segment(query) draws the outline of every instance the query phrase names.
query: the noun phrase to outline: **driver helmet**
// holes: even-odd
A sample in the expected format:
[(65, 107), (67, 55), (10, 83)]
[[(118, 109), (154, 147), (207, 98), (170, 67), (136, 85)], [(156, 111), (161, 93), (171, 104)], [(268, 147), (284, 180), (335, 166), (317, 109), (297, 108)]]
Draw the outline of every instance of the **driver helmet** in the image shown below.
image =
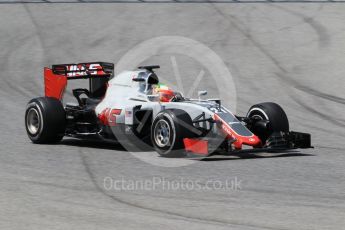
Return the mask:
[(175, 96), (175, 92), (171, 89), (165, 85), (163, 84), (158, 84), (156, 88), (156, 91), (159, 95), (160, 101), (163, 102), (167, 102), (171, 101), (171, 99)]

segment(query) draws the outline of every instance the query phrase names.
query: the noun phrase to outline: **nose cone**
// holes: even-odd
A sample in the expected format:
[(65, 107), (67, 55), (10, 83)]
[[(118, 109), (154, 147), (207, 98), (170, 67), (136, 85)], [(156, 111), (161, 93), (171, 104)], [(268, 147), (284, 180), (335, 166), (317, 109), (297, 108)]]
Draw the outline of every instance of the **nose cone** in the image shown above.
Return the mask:
[(262, 144), (260, 138), (255, 135), (254, 135), (250, 137), (243, 138), (242, 143), (246, 145), (252, 146), (256, 147), (254, 146), (260, 146)]
[(242, 149), (242, 145), (246, 145), (256, 147), (258, 147), (262, 145), (261, 140), (255, 135), (254, 135), (250, 137), (244, 137), (242, 136), (239, 138), (233, 143), (235, 148), (235, 149), (239, 150)]

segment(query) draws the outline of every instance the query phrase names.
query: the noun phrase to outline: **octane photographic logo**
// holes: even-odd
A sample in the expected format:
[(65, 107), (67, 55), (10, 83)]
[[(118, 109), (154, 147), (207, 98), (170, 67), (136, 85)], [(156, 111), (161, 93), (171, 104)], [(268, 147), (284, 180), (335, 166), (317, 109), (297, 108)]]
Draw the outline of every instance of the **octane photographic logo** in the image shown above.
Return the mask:
[(224, 180), (202, 179), (188, 179), (181, 177), (177, 178), (173, 180), (163, 177), (155, 177), (150, 178), (141, 180), (132, 179), (121, 177), (120, 179), (116, 179), (111, 177), (105, 177), (103, 180), (103, 188), (107, 191), (123, 191), (127, 192), (132, 191), (156, 191), (154, 190), (165, 191), (215, 191), (219, 190), (228, 191), (238, 191), (242, 189), (242, 181), (236, 177), (232, 178), (228, 178)]
[[(142, 42), (127, 52), (117, 63), (115, 67), (115, 76), (123, 71), (135, 69), (144, 63), (157, 64), (162, 67), (158, 71), (169, 68), (172, 69), (172, 73), (161, 76), (157, 74), (160, 81), (166, 84), (175, 91), (181, 92), (185, 97), (190, 97), (200, 90), (209, 90), (206, 88), (201, 88), (201, 86), (211, 88), (213, 92), (212, 97), (221, 99), (223, 105), (235, 112), (237, 99), (235, 85), (231, 74), (224, 62), (214, 51), (204, 44), (189, 38), (177, 36), (160, 36)], [(158, 166), (169, 167), (177, 167), (184, 166), (197, 162), (193, 160), (182, 158), (167, 158), (159, 157), (157, 152), (156, 152), (141, 140), (132, 140), (136, 137), (128, 137), (122, 133), (114, 131), (114, 134), (124, 148), (137, 158), (148, 163)], [(185, 76), (182, 70), (185, 58), (191, 60), (200, 68), (195, 76)], [(148, 151), (143, 151), (143, 149), (148, 149)], [(163, 59), (168, 61), (162, 61)]]

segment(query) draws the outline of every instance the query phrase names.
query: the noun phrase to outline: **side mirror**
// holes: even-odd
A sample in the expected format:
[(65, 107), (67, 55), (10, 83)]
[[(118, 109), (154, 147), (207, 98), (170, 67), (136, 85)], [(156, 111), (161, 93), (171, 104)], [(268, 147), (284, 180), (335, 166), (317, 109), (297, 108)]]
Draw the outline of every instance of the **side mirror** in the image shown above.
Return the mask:
[(207, 95), (207, 91), (198, 91), (198, 96), (200, 101), (201, 100), (201, 96), (203, 96)]

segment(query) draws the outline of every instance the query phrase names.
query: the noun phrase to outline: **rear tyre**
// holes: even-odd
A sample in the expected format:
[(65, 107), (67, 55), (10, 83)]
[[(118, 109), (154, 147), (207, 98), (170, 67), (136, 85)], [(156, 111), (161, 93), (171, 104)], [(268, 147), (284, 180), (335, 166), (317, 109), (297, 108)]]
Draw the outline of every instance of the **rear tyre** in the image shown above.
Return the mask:
[(33, 143), (43, 144), (44, 143), (55, 143), (61, 141), (65, 133), (66, 120), (65, 115), (65, 111), (61, 102), (55, 98), (47, 97), (40, 97), (31, 100), (28, 104), (26, 109), (25, 116), (25, 123), (26, 129), (28, 136)]
[(161, 156), (166, 157), (184, 157), (185, 155), (183, 140), (183, 138), (189, 137), (193, 137), (193, 129), (194, 129), (191, 117), (184, 111), (177, 109), (171, 110), (166, 110), (159, 113), (154, 120), (151, 129), (151, 140), (152, 144), (155, 149)]
[(250, 108), (247, 114), (247, 118), (254, 118), (257, 124), (254, 124), (250, 127), (251, 131), (261, 139), (262, 143), (265, 143), (268, 137), (272, 135), (272, 133), (277, 132), (289, 132), (289, 123), (286, 114), (282, 108), (278, 104), (270, 102), (267, 102), (254, 105)]

